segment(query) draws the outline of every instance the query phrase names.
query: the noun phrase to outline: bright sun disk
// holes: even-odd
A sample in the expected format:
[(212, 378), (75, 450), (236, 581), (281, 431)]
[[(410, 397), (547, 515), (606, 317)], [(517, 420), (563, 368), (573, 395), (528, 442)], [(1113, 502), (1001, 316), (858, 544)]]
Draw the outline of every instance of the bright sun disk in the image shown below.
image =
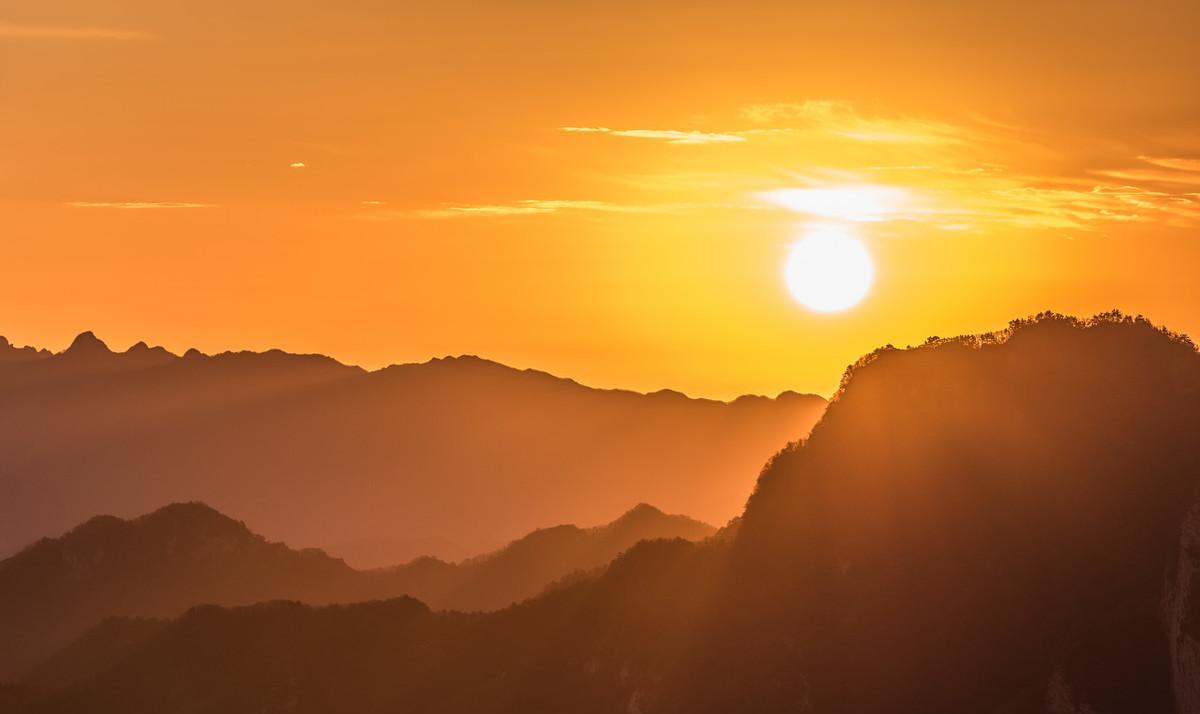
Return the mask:
[(796, 300), (809, 309), (820, 312), (836, 312), (855, 306), (867, 295), (874, 278), (874, 266), (865, 246), (847, 226), (820, 226), (809, 229), (803, 239), (794, 246), (787, 260), (785, 271), (788, 288)]

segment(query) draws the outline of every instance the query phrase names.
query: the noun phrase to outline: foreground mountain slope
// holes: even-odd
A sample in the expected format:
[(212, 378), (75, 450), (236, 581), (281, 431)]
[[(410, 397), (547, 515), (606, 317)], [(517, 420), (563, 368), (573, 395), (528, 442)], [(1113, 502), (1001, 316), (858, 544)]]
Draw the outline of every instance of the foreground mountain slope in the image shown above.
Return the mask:
[(1190, 341), (1113, 314), (1087, 323), (1046, 315), (996, 335), (933, 342), (915, 351), (880, 350), (851, 371), (833, 407), (805, 445), (784, 451), (764, 473), (743, 519), (713, 636), (721, 644), (700, 672), (737, 672), (684, 708), (715, 713), (749, 697), (762, 711), (785, 710), (804, 702), (820, 712), (969, 711), (1196, 712), (1200, 674), (1194, 667), (1200, 611), (1194, 534), (1200, 482), (1200, 358)]
[(822, 398), (786, 393), (775, 399), (746, 397), (727, 403), (689, 398), (669, 391), (650, 394), (593, 389), (539, 372), (517, 370), (474, 357), (450, 358), (368, 372), (324, 358), (278, 352), (175, 355), (140, 344), (120, 354), (87, 332), (63, 353), (51, 355), (0, 345), (0, 452), (5, 454), (0, 491), (0, 556), (11, 554), (38, 537), (66, 529), (99, 511), (128, 517), (174, 501), (200, 500), (253, 525), (268, 537), (298, 546), (318, 546), (358, 567), (383, 567), (425, 554), (455, 560), (492, 549), (549, 522), (599, 523), (635, 503), (648, 502), (711, 522), (725, 522), (739, 510), (762, 460), (813, 425), (825, 406)]
[(713, 712), (952, 712), (1125, 714), (1200, 711), (1200, 521), (1196, 487), (1200, 486), (1200, 359), (1190, 341), (1110, 314), (1086, 323), (1047, 315), (997, 335), (932, 342), (914, 350), (881, 350), (851, 371), (841, 392), (810, 439), (781, 453), (769, 464), (734, 534), (699, 545), (659, 540), (634, 547), (604, 571), (499, 613), (467, 616), (427, 612), (404, 601), (319, 610), (281, 603), (247, 610), (195, 610), (88, 682), (51, 692), (9, 691), (29, 711), (116, 711)]
[(0, 564), (0, 680), (14, 677), (102, 620), (111, 617), (171, 618), (199, 604), (241, 605), (279, 598), (314, 603), (350, 602), (407, 595), (416, 597), (436, 609), (494, 610), (537, 594), (552, 582), (574, 572), (601, 567), (640, 540), (670, 536), (699, 541), (716, 531), (710, 526), (682, 516), (671, 516), (643, 503), (608, 525), (585, 529), (567, 525), (536, 531), (496, 552), (457, 565), (427, 558), (389, 569), (360, 572), (318, 550), (295, 551), (282, 544), (269, 542), (239, 523), (200, 503), (174, 504), (129, 522), (109, 516), (95, 517), (58, 539), (45, 539)]

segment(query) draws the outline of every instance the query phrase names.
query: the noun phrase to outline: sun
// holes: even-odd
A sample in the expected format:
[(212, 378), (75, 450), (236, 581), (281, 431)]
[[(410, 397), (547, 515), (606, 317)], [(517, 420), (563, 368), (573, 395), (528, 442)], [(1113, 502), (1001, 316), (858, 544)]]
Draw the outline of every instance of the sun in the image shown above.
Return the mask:
[(805, 236), (794, 246), (787, 260), (785, 272), (787, 285), (794, 298), (807, 308), (819, 312), (838, 312), (857, 305), (867, 294), (874, 279), (874, 265), (864, 245), (848, 226), (825, 226), (808, 228)]

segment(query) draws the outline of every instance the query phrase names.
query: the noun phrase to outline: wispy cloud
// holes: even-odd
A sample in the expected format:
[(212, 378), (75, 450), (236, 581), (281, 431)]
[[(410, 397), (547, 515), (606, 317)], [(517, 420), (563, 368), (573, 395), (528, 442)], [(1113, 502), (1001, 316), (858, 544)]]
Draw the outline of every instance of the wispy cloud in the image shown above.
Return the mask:
[(860, 184), (814, 188), (790, 188), (778, 189), (757, 194), (758, 198), (769, 204), (788, 210), (813, 216), (859, 222), (876, 222), (908, 215), (914, 210), (910, 191), (897, 187), (874, 184)]
[(442, 208), (417, 211), (415, 215), (425, 218), (498, 217), (540, 215), (576, 211), (612, 213), (644, 213), (657, 212), (664, 209), (660, 207), (634, 206), (591, 200), (555, 200), (529, 199), (502, 204), (455, 205)]
[(619, 129), (602, 126), (562, 126), (559, 131), (581, 134), (598, 134), (616, 137), (655, 140), (679, 145), (739, 144), (764, 139), (838, 141), (863, 144), (928, 145), (947, 145), (964, 143), (974, 135), (967, 127), (911, 117), (872, 115), (861, 112), (853, 105), (845, 102), (826, 100), (809, 100), (801, 102), (747, 105), (739, 111), (740, 121), (750, 127), (717, 131), (666, 129)]
[(137, 40), (148, 39), (153, 36), (141, 31), (115, 28), (36, 25), (29, 25), (0, 22), (0, 38), (12, 38), (62, 40)]
[(1200, 216), (1200, 206), (1195, 195), (1169, 193), (1132, 185), (1100, 184), (1079, 188), (1030, 184), (994, 188), (965, 203), (964, 212), (973, 214), (983, 221), (1036, 228), (1059, 228), (1086, 231), (1103, 230), (1105, 224), (1161, 222), (1173, 226), (1191, 226)]
[(910, 117), (871, 115), (862, 112), (850, 103), (832, 100), (807, 100), (802, 102), (788, 103), (755, 104), (744, 107), (741, 113), (746, 120), (756, 124), (785, 124), (788, 131), (817, 131), (856, 141), (874, 143), (952, 143), (964, 141), (967, 133), (963, 127), (945, 123)]
[(647, 195), (624, 197), (621, 204), (592, 201), (521, 201), (503, 204), (463, 204), (415, 212), (425, 218), (529, 216), (578, 211), (617, 213), (684, 212), (714, 208), (749, 211), (779, 211), (814, 220), (870, 223), (887, 232), (886, 223), (908, 222), (936, 230), (959, 231), (1022, 229), (1102, 232), (1119, 223), (1193, 227), (1200, 224), (1200, 158), (1142, 155), (1122, 166), (1119, 159), (1106, 166), (1062, 166), (1062, 142), (1079, 138), (1048, 135), (980, 116), (966, 115), (956, 122), (870, 109), (836, 99), (745, 105), (720, 130), (624, 129), (597, 124), (557, 127), (562, 132), (690, 145), (723, 144), (741, 147), (723, 154), (719, 165), (705, 153), (689, 153), (668, 170), (601, 177)]
[(1117, 169), (1099, 170), (1096, 174), (1107, 177), (1136, 183), (1179, 184), (1186, 184), (1200, 186), (1200, 168), (1196, 171), (1180, 170), (1168, 170), (1138, 167), (1140, 168)]
[(1156, 166), (1183, 171), (1196, 172), (1200, 172), (1200, 159), (1185, 158), (1153, 157), (1142, 155), (1137, 159)]
[(832, 185), (818, 177), (805, 185), (750, 194), (757, 204), (814, 218), (859, 222), (915, 221), (935, 229), (960, 231), (988, 226), (1003, 226), (1037, 229), (1101, 231), (1113, 223), (1161, 223), (1174, 226), (1191, 226), (1200, 220), (1200, 194), (1176, 193), (1132, 185), (1087, 182), (1053, 177), (1022, 177), (991, 173), (968, 174), (952, 170), (944, 171), (920, 167), (924, 175), (921, 185), (905, 186), (861, 183)]
[(666, 213), (680, 211), (692, 207), (679, 204), (639, 205), (620, 204), (596, 200), (526, 199), (504, 203), (455, 204), (426, 209), (408, 210), (380, 208), (381, 202), (362, 202), (369, 209), (352, 216), (360, 220), (379, 221), (410, 219), (442, 219), (530, 217), (569, 213), (630, 214)]
[(71, 207), (78, 208), (129, 209), (194, 209), (211, 207), (213, 204), (186, 202), (158, 202), (138, 201), (116, 202), (70, 202), (66, 204)]
[(710, 132), (664, 129), (613, 129), (605, 127), (568, 126), (560, 127), (561, 131), (572, 133), (590, 133), (605, 134), (617, 137), (658, 140), (671, 144), (688, 145), (717, 144), (739, 143), (748, 140), (743, 133), (735, 132)]

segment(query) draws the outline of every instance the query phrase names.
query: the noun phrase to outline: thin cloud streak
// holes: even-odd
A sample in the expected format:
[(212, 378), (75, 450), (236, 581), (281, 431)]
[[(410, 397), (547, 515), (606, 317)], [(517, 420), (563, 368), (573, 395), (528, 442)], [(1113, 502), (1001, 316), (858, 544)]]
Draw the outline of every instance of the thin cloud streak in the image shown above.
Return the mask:
[(24, 25), (0, 22), (0, 38), (64, 40), (139, 40), (150, 39), (153, 35), (140, 31), (115, 28)]
[(813, 188), (789, 188), (772, 190), (759, 194), (758, 198), (766, 203), (788, 210), (813, 216), (856, 222), (876, 222), (893, 219), (910, 212), (911, 194), (908, 190), (890, 186), (869, 184)]
[(1200, 173), (1183, 170), (1168, 170), (1141, 168), (1134, 169), (1110, 170), (1097, 171), (1097, 174), (1110, 178), (1139, 183), (1158, 183), (1181, 184), (1200, 186)]
[(747, 137), (738, 132), (704, 132), (698, 131), (647, 129), (628, 129), (620, 130), (603, 127), (578, 127), (568, 126), (558, 128), (562, 131), (570, 133), (593, 133), (604, 134), (617, 137), (660, 140), (670, 144), (685, 145), (719, 144), (738, 143), (747, 141)]
[(501, 218), (543, 216), (571, 213), (642, 214), (679, 212), (696, 206), (678, 204), (638, 205), (620, 204), (594, 200), (528, 199), (507, 203), (485, 204), (456, 204), (436, 208), (412, 210), (372, 210), (355, 214), (354, 218), (371, 221), (384, 221), (402, 219), (428, 219), (435, 220), (477, 218)]
[(971, 135), (964, 127), (945, 123), (907, 117), (870, 116), (862, 113), (850, 103), (831, 100), (807, 100), (802, 102), (747, 105), (740, 112), (745, 119), (756, 124), (786, 123), (785, 128), (774, 131), (801, 132), (819, 132), (863, 143), (926, 144), (962, 143)]
[(118, 202), (69, 202), (65, 205), (75, 208), (96, 209), (115, 209), (130, 210), (153, 209), (187, 209), (210, 208), (213, 204), (186, 202), (154, 202), (140, 201)]
[(671, 144), (691, 145), (744, 143), (762, 137), (812, 137), (816, 136), (867, 144), (919, 144), (940, 145), (965, 143), (974, 136), (973, 132), (962, 126), (907, 117), (884, 117), (863, 115), (850, 103), (827, 100), (808, 100), (803, 102), (748, 105), (740, 110), (741, 119), (757, 126), (750, 128), (726, 131), (709, 131), (666, 129), (616, 129), (604, 126), (562, 126), (559, 131), (581, 134), (600, 134), (617, 137), (659, 140)]
[(590, 200), (551, 200), (529, 199), (506, 204), (457, 205), (439, 209), (423, 210), (417, 212), (418, 217), (438, 219), (470, 217), (496, 217), (540, 215), (558, 213), (566, 211), (584, 211), (610, 213), (643, 213), (658, 212), (659, 209), (643, 206), (633, 206)]
[(1109, 224), (1161, 222), (1169, 226), (1189, 227), (1200, 221), (1200, 196), (1194, 193), (1174, 193), (1137, 186), (1100, 183), (1081, 184), (1076, 179), (1045, 177), (1015, 177), (992, 174), (969, 175), (954, 171), (938, 172), (920, 187), (867, 184), (832, 185), (818, 178), (805, 184), (756, 193), (749, 196), (757, 205), (816, 218), (875, 223), (907, 221), (946, 231), (960, 231), (987, 226), (1004, 226), (1034, 229), (1101, 231)]
[(1143, 155), (1138, 157), (1138, 159), (1147, 163), (1164, 168), (1168, 168), (1183, 171), (1196, 172), (1200, 172), (1200, 159), (1177, 158), (1165, 157), (1152, 157)]

